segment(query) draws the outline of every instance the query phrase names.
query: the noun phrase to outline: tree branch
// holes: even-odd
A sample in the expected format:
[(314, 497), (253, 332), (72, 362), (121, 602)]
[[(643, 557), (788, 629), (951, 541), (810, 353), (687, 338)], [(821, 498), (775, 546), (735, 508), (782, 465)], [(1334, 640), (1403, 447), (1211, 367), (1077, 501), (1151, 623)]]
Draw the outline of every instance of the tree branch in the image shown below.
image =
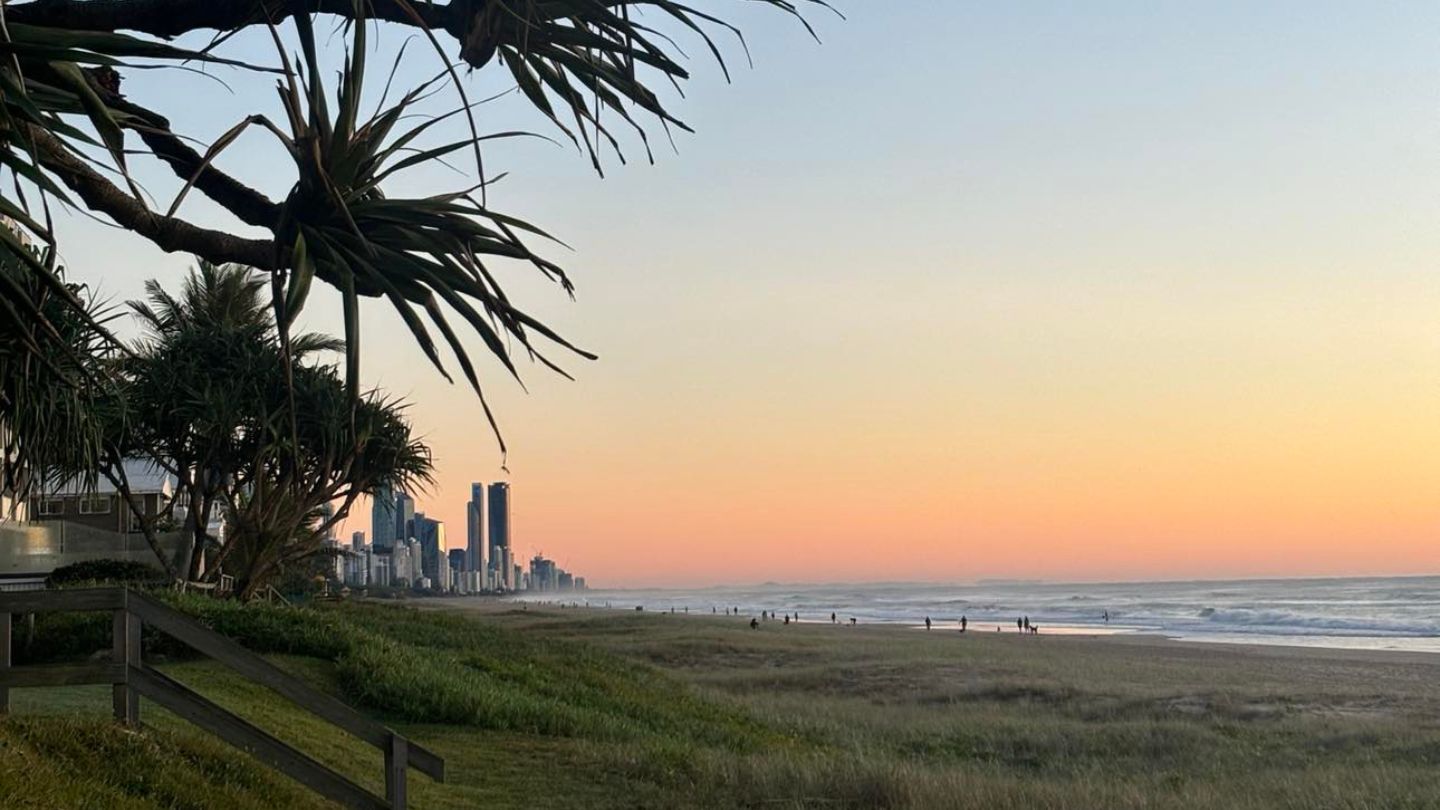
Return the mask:
[(210, 165), (205, 165), (203, 157), (171, 131), (169, 121), (159, 114), (110, 93), (105, 102), (110, 106), (128, 113), (145, 122), (144, 126), (129, 126), (150, 149), (153, 155), (169, 165), (179, 178), (187, 182), (194, 178), (194, 187), (247, 224), (274, 230), (278, 224), (281, 206), (260, 192)]
[(78, 195), (90, 209), (106, 214), (123, 227), (145, 237), (165, 251), (191, 253), (216, 263), (238, 263), (271, 272), (277, 267), (273, 241), (242, 238), (228, 233), (200, 227), (175, 217), (164, 217), (152, 211), (140, 201), (123, 191), (66, 148), (64, 144), (44, 129), (24, 124), (42, 166)]
[(116, 489), (134, 515), (138, 516), (144, 539), (162, 567), (166, 575), (173, 581), (179, 578), (172, 562), (168, 559), (155, 534), (155, 522), (158, 517), (148, 515), (143, 505), (133, 493), (122, 460), (112, 451), (108, 464), (101, 467), (101, 473)]
[[(168, 39), (200, 29), (233, 30), (255, 24), (277, 23), (290, 16), (300, 4), (291, 0), (80, 0), (35, 0), (7, 6), (5, 14), (10, 22), (48, 26), (72, 30), (107, 31), (131, 30)], [(459, 0), (455, 5), (438, 5), (422, 0), (412, 0), (408, 4), (431, 29), (450, 31), (458, 37), (463, 15), (459, 8), (485, 6), (489, 0)], [(417, 23), (404, 6), (394, 0), (371, 0), (368, 5), (368, 18), (413, 25)], [(353, 0), (302, 0), (311, 11), (353, 18), (355, 6)]]

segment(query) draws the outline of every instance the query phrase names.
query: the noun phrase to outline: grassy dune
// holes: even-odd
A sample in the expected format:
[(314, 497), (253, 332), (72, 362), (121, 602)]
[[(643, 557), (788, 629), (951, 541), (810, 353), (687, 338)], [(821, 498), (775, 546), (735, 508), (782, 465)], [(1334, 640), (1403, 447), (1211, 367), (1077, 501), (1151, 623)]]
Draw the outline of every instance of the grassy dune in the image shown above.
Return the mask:
[(734, 702), (785, 735), (807, 742), (781, 751), (704, 759), (704, 782), (748, 806), (1029, 808), (1153, 807), (1440, 808), (1440, 658), (1422, 655), (1181, 644), (1152, 639), (1023, 637), (1016, 634), (768, 624), (753, 632), (742, 620), (534, 609), (493, 613), (489, 620), (537, 638), (581, 641), (650, 664), (721, 700)]
[[(1158, 641), (934, 632), (769, 623), (755, 632), (738, 619), (505, 607), (471, 600), (413, 610), (371, 604), (303, 610), (188, 602), (182, 606), (302, 676), (433, 747), (448, 759), (451, 782), (439, 786), (413, 775), (415, 806), (424, 808), (517, 807), (611, 808), (728, 807), (1082, 808), (1113, 807), (1391, 808), (1440, 806), (1440, 666), (1430, 657), (1172, 644)], [(0, 721), (0, 747), (22, 757), (0, 757), (0, 793), (5, 807), (320, 807), (311, 795), (147, 704), (143, 734), (120, 731), (103, 721), (109, 697), (103, 688), (16, 690), (17, 718)], [(186, 660), (161, 643), (146, 651), (174, 675), (361, 781), (379, 788), (380, 755), (207, 662)], [(26, 654), (37, 660), (63, 660), (105, 635), (105, 619), (98, 617), (40, 626)]]

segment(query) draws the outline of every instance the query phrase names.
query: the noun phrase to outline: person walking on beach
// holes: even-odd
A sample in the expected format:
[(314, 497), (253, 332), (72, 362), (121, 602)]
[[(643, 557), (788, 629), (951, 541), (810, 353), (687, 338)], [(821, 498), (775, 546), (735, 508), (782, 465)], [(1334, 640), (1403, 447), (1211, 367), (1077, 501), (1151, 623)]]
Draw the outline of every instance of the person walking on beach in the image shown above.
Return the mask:
[(1022, 634), (1024, 630), (1023, 623), (1023, 618), (1017, 618), (1016, 625), (1017, 623), (1017, 632), (1022, 632)]
[(1030, 630), (1030, 622), (1028, 615), (1023, 617), (1023, 628), (1026, 633)]
[(750, 625), (751, 629), (759, 629), (759, 621), (752, 616), (750, 621)]
[(930, 617), (926, 616), (924, 621), (926, 630), (929, 631), (931, 628), (932, 623)]
[(832, 612), (831, 617), (832, 624), (838, 623), (837, 622), (837, 617), (835, 612)]
[(1107, 609), (1103, 613), (1103, 618), (1105, 623), (1108, 624), (1110, 617)]
[(784, 617), (784, 624), (788, 626), (790, 623), (790, 616), (787, 612)]
[(960, 632), (966, 632), (968, 622), (966, 616), (963, 614), (959, 621), (960, 625)]

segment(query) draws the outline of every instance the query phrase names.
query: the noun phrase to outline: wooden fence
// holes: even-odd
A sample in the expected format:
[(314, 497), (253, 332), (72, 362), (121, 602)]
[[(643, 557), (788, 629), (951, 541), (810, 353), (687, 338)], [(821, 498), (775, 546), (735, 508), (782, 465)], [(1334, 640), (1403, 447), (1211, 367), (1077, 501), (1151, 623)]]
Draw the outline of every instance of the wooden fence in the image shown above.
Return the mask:
[[(332, 697), (317, 690), (231, 640), (145, 594), (117, 587), (110, 588), (0, 593), (0, 714), (10, 711), (10, 688), (92, 684), (112, 684), (115, 719), (132, 726), (140, 722), (140, 701), (142, 696), (243, 750), (331, 800), (351, 808), (405, 808), (407, 765), (439, 781), (444, 781), (444, 759)], [(141, 633), (146, 626), (167, 634), (248, 679), (265, 686), (318, 717), (380, 749), (384, 754), (386, 796), (381, 798), (332, 769), (144, 663), (141, 652)], [(12, 621), (13, 615), (64, 611), (108, 611), (113, 613), (113, 639), (110, 659), (77, 664), (12, 666)]]

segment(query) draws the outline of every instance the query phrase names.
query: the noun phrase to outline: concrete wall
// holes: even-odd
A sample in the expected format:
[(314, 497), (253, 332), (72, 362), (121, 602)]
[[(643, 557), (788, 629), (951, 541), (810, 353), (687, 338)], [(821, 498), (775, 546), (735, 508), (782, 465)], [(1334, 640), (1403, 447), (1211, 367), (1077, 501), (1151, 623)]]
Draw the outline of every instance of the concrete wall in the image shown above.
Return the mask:
[[(96, 559), (112, 559), (133, 561), (161, 568), (142, 534), (122, 534), (65, 522), (0, 524), (0, 578), (44, 577), (57, 568), (77, 562)], [(183, 537), (180, 532), (160, 535), (161, 544), (174, 560), (178, 555)]]

